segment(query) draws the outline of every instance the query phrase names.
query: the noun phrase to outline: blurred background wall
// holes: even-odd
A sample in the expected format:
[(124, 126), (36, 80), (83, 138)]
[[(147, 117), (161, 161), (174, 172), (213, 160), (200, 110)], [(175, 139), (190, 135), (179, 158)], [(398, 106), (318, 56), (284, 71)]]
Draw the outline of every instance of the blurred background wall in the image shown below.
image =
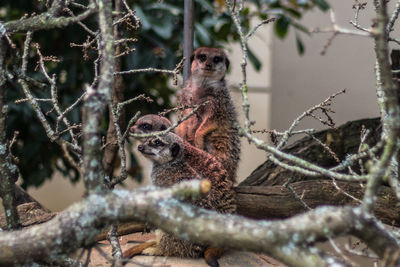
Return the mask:
[[(326, 54), (322, 56), (321, 52), (331, 36), (331, 33), (317, 33), (309, 37), (302, 35), (306, 50), (303, 56), (298, 55), (295, 46), (295, 36), (292, 31), (284, 41), (273, 37), (271, 70), (272, 74), (271, 99), (271, 127), (280, 130), (286, 129), (301, 112), (319, 103), (333, 93), (346, 88), (346, 94), (337, 97), (334, 102), (333, 108), (337, 113), (333, 116), (338, 125), (350, 120), (379, 116), (376, 100), (374, 67), (375, 63), (373, 42), (371, 38), (343, 35), (338, 35), (327, 49)], [(350, 29), (355, 29), (349, 22), (354, 19), (353, 1), (329, 1), (336, 15), (337, 24), (342, 27)], [(310, 28), (318, 27), (322, 29), (331, 27), (329, 13), (315, 11), (306, 14), (303, 20), (303, 24)], [(368, 2), (365, 10), (361, 11), (359, 21), (362, 26), (368, 28), (372, 25), (373, 11), (372, 3)], [(312, 120), (308, 120), (302, 127), (315, 127), (322, 128), (322, 125)]]
[[(293, 28), (285, 40), (278, 39), (272, 32), (272, 25), (266, 25), (251, 39), (250, 46), (257, 54), (263, 65), (261, 72), (256, 72), (250, 65), (248, 72), (249, 97), (251, 105), (250, 119), (257, 122), (253, 129), (270, 129), (285, 130), (297, 116), (307, 109), (319, 103), (335, 92), (347, 88), (346, 94), (336, 97), (332, 108), (336, 111), (333, 117), (338, 125), (350, 120), (378, 116), (378, 108), (376, 103), (374, 69), (374, 53), (372, 40), (363, 37), (353, 36), (337, 36), (323, 57), (320, 53), (331, 34), (325, 34), (301, 35), (305, 45), (305, 54), (301, 56), (297, 52)], [(73, 202), (81, 199), (84, 190), (82, 182), (72, 186), (68, 180), (56, 175), (51, 181), (47, 181), (40, 189), (31, 188), (28, 192), (52, 210), (62, 210)], [(241, 80), (240, 64), (242, 59), (239, 45), (233, 45), (225, 48), (229, 51), (231, 62), (231, 69), (227, 79), (239, 114), (241, 117), (241, 95), (237, 88)], [(267, 155), (248, 144), (246, 140), (242, 140), (242, 154), (239, 170), (238, 179), (243, 180), (259, 165), (265, 161)], [(351, 28), (349, 21), (353, 19), (352, 1), (330, 1), (336, 13), (338, 24), (343, 27)], [(303, 24), (310, 28), (317, 27), (330, 27), (329, 14), (315, 11), (305, 15)], [(138, 155), (139, 161), (143, 165), (145, 177), (143, 185), (128, 180), (126, 187), (131, 188), (148, 184), (148, 161)], [(372, 24), (372, 7), (367, 6), (367, 9), (360, 14), (360, 21), (363, 26), (368, 27)], [(298, 128), (312, 127), (319, 129), (324, 128), (321, 124), (308, 118)], [(262, 135), (259, 137), (268, 140), (268, 136)]]

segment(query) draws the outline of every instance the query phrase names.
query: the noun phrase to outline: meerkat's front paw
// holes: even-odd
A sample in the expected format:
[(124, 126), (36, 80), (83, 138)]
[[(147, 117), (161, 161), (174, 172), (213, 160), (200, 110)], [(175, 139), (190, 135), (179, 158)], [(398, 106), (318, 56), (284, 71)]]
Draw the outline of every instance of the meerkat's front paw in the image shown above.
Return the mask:
[(143, 256), (144, 255), (155, 256), (159, 256), (161, 255), (160, 250), (158, 244), (154, 241), (153, 240), (154, 244), (153, 245), (148, 247), (142, 251)]

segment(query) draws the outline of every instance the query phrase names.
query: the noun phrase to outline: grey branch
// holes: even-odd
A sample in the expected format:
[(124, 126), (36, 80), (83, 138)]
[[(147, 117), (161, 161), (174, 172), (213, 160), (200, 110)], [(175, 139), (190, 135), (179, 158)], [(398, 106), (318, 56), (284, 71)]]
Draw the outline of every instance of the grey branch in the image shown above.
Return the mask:
[(112, 19), (112, 6), (110, 1), (99, 1), (99, 25), (100, 31), (99, 54), (101, 54), (99, 80), (99, 84), (96, 90), (88, 86), (87, 88), (84, 106), (84, 124), (83, 128), (84, 138), (84, 148), (83, 163), (84, 179), (87, 192), (99, 192), (105, 190), (105, 185), (104, 180), (105, 176), (102, 164), (100, 125), (106, 108), (111, 101), (111, 90), (113, 82), (114, 54)]
[(387, 39), (388, 35), (387, 26), (388, 28), (388, 19), (386, 7), (387, 2), (383, 0), (375, 2), (375, 7), (377, 16), (376, 21), (376, 25), (373, 29), (373, 33), (375, 44), (377, 81), (378, 81), (377, 89), (382, 113), (381, 118), (383, 129), (382, 138), (386, 143), (381, 157), (378, 163), (373, 166), (367, 185), (363, 204), (366, 211), (370, 211), (375, 203), (378, 187), (386, 173), (386, 169), (389, 167), (392, 157), (396, 154), (398, 142), (397, 142), (400, 131), (400, 108), (398, 102), (397, 84), (393, 82), (391, 69), (389, 59), (389, 51)]
[(6, 88), (5, 84), (6, 80), (6, 70), (5, 66), (6, 60), (7, 47), (4, 40), (0, 38), (0, 195), (5, 212), (7, 221), (7, 229), (14, 229), (20, 227), (19, 217), (17, 210), (17, 205), (14, 188), (18, 177), (18, 167), (13, 163), (10, 148), (9, 141), (6, 136), (7, 129), (6, 122), (8, 106), (7, 106), (5, 97), (6, 93)]

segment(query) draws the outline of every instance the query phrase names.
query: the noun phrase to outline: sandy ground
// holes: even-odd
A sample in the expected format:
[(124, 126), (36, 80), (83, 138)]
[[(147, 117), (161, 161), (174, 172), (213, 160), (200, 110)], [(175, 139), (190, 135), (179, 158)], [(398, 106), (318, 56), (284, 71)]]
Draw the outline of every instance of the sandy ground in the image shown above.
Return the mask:
[[(228, 251), (218, 260), (221, 267), (280, 267), (284, 265), (267, 256), (248, 252), (234, 251)], [(131, 267), (140, 267), (148, 266), (161, 267), (183, 267), (187, 266), (194, 267), (206, 267), (208, 266), (203, 259), (184, 259), (169, 257), (141, 256), (136, 256), (124, 266)], [(107, 241), (102, 241), (98, 243), (97, 249), (92, 249), (90, 257), (90, 266), (111, 266), (111, 247)], [(120, 237), (120, 243), (123, 251), (130, 247), (137, 245), (137, 244), (154, 238), (154, 234), (145, 234), (137, 233)], [(86, 254), (82, 256), (81, 261), (85, 261), (86, 257)]]

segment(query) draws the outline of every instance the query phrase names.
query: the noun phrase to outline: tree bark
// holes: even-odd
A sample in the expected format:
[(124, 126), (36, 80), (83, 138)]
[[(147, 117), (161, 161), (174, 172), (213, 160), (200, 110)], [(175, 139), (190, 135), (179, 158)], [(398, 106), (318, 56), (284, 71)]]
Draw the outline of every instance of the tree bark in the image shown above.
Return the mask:
[(6, 93), (5, 82), (6, 84), (6, 70), (5, 65), (6, 59), (7, 45), (4, 39), (0, 38), (0, 167), (0, 195), (5, 211), (7, 222), (6, 229), (12, 229), (19, 228), (20, 226), (14, 189), (15, 183), (18, 178), (18, 171), (17, 167), (12, 161), (9, 148), (9, 141), (6, 135), (6, 131), (7, 127), (6, 122), (8, 107), (5, 97)]
[[(103, 166), (106, 175), (110, 177), (110, 181), (112, 179), (114, 168), (118, 159), (118, 152), (119, 148), (118, 144), (116, 131), (114, 123), (112, 117), (112, 110), (109, 110), (109, 122), (106, 140), (107, 144), (104, 150), (103, 162)], [(123, 75), (114, 76), (114, 80), (112, 90), (112, 102), (114, 107), (119, 103), (123, 102), (124, 98), (124, 92), (126, 87), (123, 80)], [(122, 61), (121, 57), (116, 57), (114, 64), (114, 72), (120, 72), (122, 69)], [(118, 122), (121, 128), (125, 128), (125, 110), (121, 110), (121, 115)], [(120, 32), (116, 24), (113, 31), (114, 36), (114, 40), (120, 40)], [(115, 49), (115, 54), (118, 55), (121, 53), (121, 46), (116, 44)], [(120, 3), (116, 3), (116, 12), (121, 12)], [(121, 15), (119, 15), (115, 18), (117, 19), (121, 18)]]

